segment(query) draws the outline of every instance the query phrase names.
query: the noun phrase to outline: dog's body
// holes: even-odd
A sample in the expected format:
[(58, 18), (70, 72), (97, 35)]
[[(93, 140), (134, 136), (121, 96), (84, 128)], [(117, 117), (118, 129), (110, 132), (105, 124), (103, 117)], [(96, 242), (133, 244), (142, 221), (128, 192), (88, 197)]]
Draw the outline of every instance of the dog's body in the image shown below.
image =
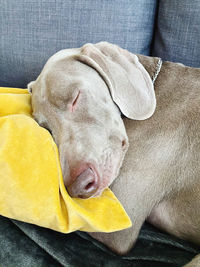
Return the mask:
[[(124, 121), (129, 141), (129, 148), (124, 161), (120, 174), (111, 187), (124, 206), (130, 216), (133, 223), (132, 228), (117, 233), (107, 234), (91, 234), (96, 238), (105, 243), (105, 238), (107, 243), (111, 247), (116, 247), (118, 251), (123, 253), (129, 250), (136, 240), (141, 227), (145, 219), (157, 227), (181, 238), (200, 244), (200, 160), (200, 96), (199, 92), (200, 86), (200, 69), (194, 69), (179, 64), (168, 62), (164, 62), (160, 72), (155, 83), (155, 88), (157, 103), (157, 107), (153, 116), (147, 120), (143, 121), (132, 121), (125, 118)], [(140, 61), (149, 72), (152, 77), (153, 75), (148, 65), (146, 57), (139, 56)]]
[[(153, 116), (147, 120), (141, 121), (141, 117), (137, 120), (123, 119), (129, 141), (129, 150), (124, 148), (123, 153), (117, 156), (116, 164), (120, 167), (125, 153), (126, 155), (118, 177), (111, 186), (114, 192), (125, 208), (133, 223), (132, 228), (111, 234), (97, 233), (92, 233), (92, 236), (101, 241), (118, 253), (126, 253), (132, 246), (136, 240), (142, 224), (146, 220), (158, 227), (172, 234), (200, 245), (200, 163), (200, 92), (200, 69), (191, 68), (183, 65), (169, 62), (164, 62), (158, 74), (158, 67), (159, 59), (138, 55), (139, 61), (149, 73), (149, 77), (154, 77), (157, 71), (158, 76), (155, 82), (155, 91), (157, 103), (157, 107)], [(72, 185), (68, 181), (72, 195), (80, 194), (80, 188), (75, 180), (79, 182), (89, 175), (91, 180), (96, 182), (94, 172), (84, 167), (80, 173), (73, 178)], [(34, 87), (32, 83), (29, 87), (33, 87), (33, 110), (39, 123), (41, 118), (48, 117), (49, 111), (41, 111), (41, 106), (38, 102), (38, 94), (34, 96)], [(55, 119), (51, 116), (49, 125), (60, 149), (60, 142), (62, 133), (55, 135), (56, 126), (52, 126)], [(151, 106), (147, 111), (143, 111), (144, 119), (150, 117), (154, 110), (154, 101), (151, 99)], [(122, 144), (128, 141), (123, 129), (116, 134), (121, 136)], [(84, 196), (94, 196), (89, 192), (81, 191)], [(91, 62), (85, 60), (84, 64), (91, 66)], [(114, 174), (110, 171), (112, 178), (107, 184), (113, 181)], [(45, 71), (38, 80), (41, 87), (41, 81)], [(98, 70), (101, 78), (105, 79), (104, 75)], [(146, 105), (147, 100), (142, 100), (141, 104)], [(98, 57), (96, 63), (102, 64)], [(92, 65), (93, 69), (97, 70), (97, 66)], [(64, 156), (61, 153), (61, 164)], [(117, 104), (121, 110), (125, 108)], [(107, 79), (106, 84), (109, 88), (109, 83)], [(97, 190), (92, 187), (91, 192)], [(114, 170), (115, 176), (119, 173)], [(101, 191), (104, 188), (98, 185)], [(119, 119), (116, 114), (115, 121)], [(198, 261), (197, 257), (194, 264)], [(113, 107), (112, 112), (115, 112)]]

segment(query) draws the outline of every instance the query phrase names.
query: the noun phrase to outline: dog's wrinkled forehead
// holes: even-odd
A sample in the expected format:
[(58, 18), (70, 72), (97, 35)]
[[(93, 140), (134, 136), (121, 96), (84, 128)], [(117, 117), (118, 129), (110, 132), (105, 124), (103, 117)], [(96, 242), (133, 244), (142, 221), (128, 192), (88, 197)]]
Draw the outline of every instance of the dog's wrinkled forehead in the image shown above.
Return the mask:
[[(107, 94), (118, 107), (125, 116), (131, 119), (143, 120), (149, 118), (155, 110), (156, 104), (155, 94), (151, 78), (143, 66), (139, 61), (137, 56), (112, 44), (104, 42), (96, 44), (86, 44), (81, 48), (62, 50), (49, 59), (35, 84), (31, 83), (28, 87), (30, 92), (32, 84), (38, 92), (36, 97), (39, 97), (44, 100), (49, 97), (53, 100), (60, 101), (69, 97), (67, 94), (72, 94), (73, 89), (80, 80), (81, 82), (81, 87), (90, 89), (90, 93), (95, 95), (98, 100), (100, 96)], [(83, 81), (89, 83), (89, 86), (83, 86)], [(66, 93), (65, 87), (70, 84)], [(37, 86), (39, 80), (41, 84)], [(107, 90), (101, 89), (103, 88), (107, 88)], [(63, 95), (64, 91), (67, 95)]]
[[(52, 64), (52, 63), (46, 65), (46, 70), (44, 70), (44, 75), (42, 83), (45, 83), (44, 89), (46, 92), (46, 97), (53, 103), (57, 101), (66, 101), (73, 97), (77, 90), (81, 90), (82, 92), (86, 92), (90, 91), (91, 97), (94, 93), (98, 98), (98, 94), (103, 92), (95, 89), (100, 85), (106, 87), (104, 80), (100, 76), (96, 70), (85, 64), (79, 61), (73, 56), (69, 58), (65, 58), (57, 61)], [(104, 89), (104, 94), (109, 95), (109, 91)]]

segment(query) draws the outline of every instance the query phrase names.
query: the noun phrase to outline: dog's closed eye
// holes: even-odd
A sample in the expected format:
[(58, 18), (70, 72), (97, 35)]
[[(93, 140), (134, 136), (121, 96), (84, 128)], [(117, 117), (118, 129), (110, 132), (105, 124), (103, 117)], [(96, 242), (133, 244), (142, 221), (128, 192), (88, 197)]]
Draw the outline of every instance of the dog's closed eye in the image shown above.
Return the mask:
[(80, 91), (79, 89), (78, 93), (74, 99), (71, 106), (71, 111), (73, 112), (77, 103), (78, 99), (80, 95)]

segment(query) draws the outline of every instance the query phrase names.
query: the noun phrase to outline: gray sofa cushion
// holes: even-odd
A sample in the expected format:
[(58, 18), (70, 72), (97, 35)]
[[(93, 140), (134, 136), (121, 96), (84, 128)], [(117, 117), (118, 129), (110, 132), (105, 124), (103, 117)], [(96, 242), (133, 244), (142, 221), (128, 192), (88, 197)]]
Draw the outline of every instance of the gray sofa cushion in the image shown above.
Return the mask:
[(200, 67), (200, 4), (200, 0), (181, 0), (160, 0), (159, 3), (158, 17), (153, 50), (153, 55), (161, 57), (164, 60), (172, 61), (176, 62), (180, 62), (189, 66)]
[(21, 0), (9, 0), (7, 1), (0, 1), (0, 62), (0, 86), (26, 87), (27, 83), (37, 77), (47, 59), (53, 54), (61, 49), (74, 47), (78, 47), (87, 42), (98, 42), (103, 40), (115, 43), (133, 52), (147, 54), (149, 54), (152, 37), (156, 7), (156, 0), (123, 0), (125, 1), (117, 0), (85, 0), (81, 1), (75, 0), (58, 1), (46, 0), (25, 1)]

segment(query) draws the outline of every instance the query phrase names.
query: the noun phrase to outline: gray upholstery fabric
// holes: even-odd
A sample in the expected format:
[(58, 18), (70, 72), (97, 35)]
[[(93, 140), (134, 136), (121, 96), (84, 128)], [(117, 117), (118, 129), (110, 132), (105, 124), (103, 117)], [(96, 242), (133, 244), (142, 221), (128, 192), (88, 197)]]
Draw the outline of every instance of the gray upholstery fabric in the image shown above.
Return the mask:
[(0, 58), (1, 62), (0, 67), (0, 86), (26, 87), (28, 82), (35, 79), (39, 74), (44, 64), (49, 57), (60, 49), (78, 47), (88, 42), (108, 41), (119, 45), (133, 52), (145, 54), (149, 54), (152, 39), (157, 0), (123, 0), (104, 0), (100, 1), (96, 0), (68, 0), (64, 1), (60, 0), (29, 0), (25, 1), (21, 0), (0, 0)]
[(160, 0), (159, 3), (158, 17), (155, 36), (153, 51), (152, 55), (160, 57), (164, 60), (172, 61), (176, 62), (180, 62), (186, 65), (196, 67), (200, 67), (200, 4), (200, 0)]
[(149, 224), (145, 223), (140, 232), (140, 234), (135, 246), (127, 255), (121, 256), (116, 255), (99, 242), (83, 232), (77, 232), (66, 235), (55, 231), (30, 224), (8, 219), (4, 217), (0, 216), (0, 265), (4, 267), (57, 267), (61, 266), (70, 267), (131, 267), (179, 267), (188, 262), (199, 252), (199, 248), (187, 242), (171, 236), (156, 229)]

